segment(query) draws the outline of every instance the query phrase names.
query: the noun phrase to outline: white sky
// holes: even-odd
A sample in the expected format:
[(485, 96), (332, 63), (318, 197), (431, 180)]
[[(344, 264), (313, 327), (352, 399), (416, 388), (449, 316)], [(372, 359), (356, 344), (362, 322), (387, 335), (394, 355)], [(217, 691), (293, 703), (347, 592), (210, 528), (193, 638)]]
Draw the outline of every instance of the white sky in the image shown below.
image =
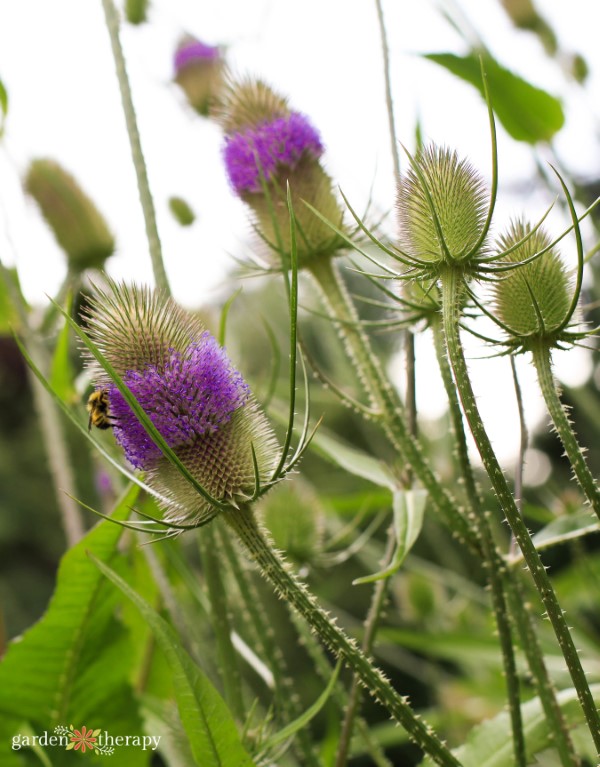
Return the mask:
[[(123, 39), (158, 216), (167, 270), (177, 299), (193, 307), (215, 294), (235, 256), (243, 251), (248, 230), (246, 212), (229, 190), (220, 161), (220, 131), (188, 110), (178, 89), (171, 84), (173, 48), (183, 32), (189, 32), (206, 42), (226, 44), (234, 70), (261, 75), (289, 97), (293, 107), (308, 113), (320, 130), (327, 148), (326, 165), (358, 210), (364, 207), (372, 186), (375, 203), (384, 211), (392, 207), (394, 192), (384, 99), (382, 65), (374, 0), (223, 0), (205, 4), (193, 0), (153, 0), (149, 24), (123, 28)], [(151, 272), (116, 80), (100, 0), (0, 0), (0, 76), (9, 91), (10, 104), (5, 137), (0, 147), (0, 255), (5, 262), (17, 264), (27, 298), (39, 304), (57, 289), (64, 275), (64, 260), (33, 206), (22, 198), (19, 180), (32, 157), (50, 156), (72, 172), (103, 212), (117, 236), (118, 250), (108, 269), (116, 277), (151, 281)], [(427, 137), (454, 147), (489, 176), (489, 144), (485, 108), (472, 89), (415, 55), (418, 51), (465, 51), (465, 44), (438, 11), (457, 7), (452, 3), (384, 1), (391, 52), (398, 139), (411, 146), (418, 113)], [(537, 5), (559, 34), (562, 48), (585, 53), (592, 71), (585, 96), (571, 89), (567, 106), (568, 124), (556, 141), (557, 152), (570, 169), (589, 176), (600, 173), (598, 117), (588, 105), (600, 103), (600, 69), (597, 26), (589, 0), (540, 0)], [(556, 65), (546, 60), (532, 35), (515, 33), (497, 0), (460, 0), (465, 14), (501, 63), (562, 97), (569, 90)], [(502, 391), (511, 385), (507, 360), (474, 364), (481, 404), (501, 454), (508, 457), (518, 441), (516, 431), (506, 429), (515, 412)], [(510, 186), (533, 175), (531, 150), (510, 140), (500, 131), (501, 184), (499, 214), (507, 219), (525, 204), (508, 193)], [(426, 353), (430, 345), (424, 341), (419, 390), (421, 407), (433, 413), (443, 400)], [(182, 229), (171, 219), (166, 203), (170, 195), (180, 195), (189, 201), (199, 218), (192, 228)], [(559, 370), (572, 384), (585, 377), (586, 357), (573, 351)], [(534, 220), (550, 198), (527, 199), (527, 215)], [(535, 422), (543, 411), (536, 399), (528, 396), (529, 418)], [(498, 396), (507, 401), (499, 415)]]

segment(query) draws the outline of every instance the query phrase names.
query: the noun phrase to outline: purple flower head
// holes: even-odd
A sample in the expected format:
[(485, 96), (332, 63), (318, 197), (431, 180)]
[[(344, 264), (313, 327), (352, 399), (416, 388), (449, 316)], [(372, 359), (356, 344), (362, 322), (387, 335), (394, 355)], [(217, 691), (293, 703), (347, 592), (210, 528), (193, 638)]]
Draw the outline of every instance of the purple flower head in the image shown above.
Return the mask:
[(308, 155), (316, 159), (320, 157), (324, 150), (319, 134), (307, 117), (297, 112), (291, 112), (289, 115), (266, 121), (253, 128), (247, 128), (227, 136), (224, 148), (224, 158), (227, 172), (231, 185), (237, 194), (261, 191), (261, 175), (268, 183), (280, 167), (294, 169), (303, 156)]
[[(216, 432), (249, 397), (249, 389), (242, 377), (232, 366), (224, 351), (206, 330), (198, 342), (191, 344), (184, 353), (172, 350), (169, 358), (162, 366), (150, 365), (141, 371), (132, 370), (125, 373), (123, 379), (165, 440), (171, 448), (190, 447), (206, 435)], [(116, 386), (112, 383), (109, 387), (110, 414), (114, 425), (115, 437), (123, 448), (130, 463), (138, 469), (151, 469), (161, 455), (161, 451), (151, 439)]]
[(175, 71), (178, 72), (186, 66), (199, 62), (213, 61), (220, 58), (220, 50), (218, 46), (212, 46), (192, 38), (188, 38), (177, 48), (174, 58), (174, 63)]

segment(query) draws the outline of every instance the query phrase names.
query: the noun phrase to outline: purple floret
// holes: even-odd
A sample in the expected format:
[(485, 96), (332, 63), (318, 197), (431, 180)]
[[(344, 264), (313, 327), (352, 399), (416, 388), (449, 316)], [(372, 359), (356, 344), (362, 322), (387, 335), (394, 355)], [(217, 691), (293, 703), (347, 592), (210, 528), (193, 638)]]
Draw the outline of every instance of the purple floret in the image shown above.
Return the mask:
[(276, 171), (280, 167), (294, 168), (306, 153), (316, 159), (321, 156), (324, 150), (319, 134), (306, 116), (294, 111), (287, 116), (263, 123), (254, 128), (249, 128), (226, 137), (224, 149), (224, 158), (227, 172), (231, 185), (237, 194), (261, 191), (261, 174), (267, 182), (271, 180)]
[[(142, 371), (129, 371), (122, 378), (167, 443), (172, 448), (192, 445), (205, 435), (215, 431), (230, 419), (233, 412), (245, 403), (249, 395), (249, 388), (210, 333), (205, 332), (197, 343), (192, 344), (184, 354), (174, 351), (169, 360), (163, 367), (150, 366)], [(112, 384), (109, 389), (110, 413), (116, 439), (123, 448), (130, 463), (137, 468), (150, 469), (161, 453), (116, 387)]]
[(174, 63), (175, 69), (178, 73), (184, 67), (192, 63), (199, 61), (211, 61), (219, 58), (220, 52), (218, 47), (205, 44), (197, 40), (193, 40), (181, 45), (177, 50), (174, 57)]

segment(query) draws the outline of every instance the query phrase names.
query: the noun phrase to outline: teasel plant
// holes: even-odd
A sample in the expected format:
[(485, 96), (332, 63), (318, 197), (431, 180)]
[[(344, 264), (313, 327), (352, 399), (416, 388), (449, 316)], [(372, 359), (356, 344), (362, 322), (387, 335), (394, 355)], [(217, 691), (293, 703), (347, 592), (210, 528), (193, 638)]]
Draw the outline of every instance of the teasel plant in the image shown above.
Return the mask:
[[(581, 287), (582, 249), (577, 217), (565, 184), (561, 179), (571, 213), (578, 243), (579, 266), (574, 295), (565, 300), (565, 276), (554, 256), (543, 260), (565, 233), (553, 243), (538, 234), (549, 210), (535, 226), (515, 225), (510, 236), (503, 239), (501, 248), (491, 249), (488, 240), (497, 194), (497, 154), (494, 119), (490, 99), (487, 95), (492, 142), (493, 169), (490, 196), (482, 179), (467, 161), (459, 159), (454, 151), (433, 145), (420, 150), (414, 157), (407, 152), (411, 165), (399, 184), (398, 208), (401, 231), (399, 246), (390, 248), (377, 239), (353, 212), (363, 232), (388, 256), (402, 266), (396, 277), (403, 283), (415, 282), (429, 285), (439, 291), (443, 350), (450, 365), (452, 380), (464, 415), (499, 503), (530, 572), (557, 638), (596, 748), (600, 747), (597, 710), (573, 639), (549, 577), (528, 531), (491, 444), (479, 412), (467, 367), (461, 336), (465, 320), (465, 307), (470, 302), (485, 312), (482, 302), (476, 298), (473, 285), (483, 282), (493, 283), (498, 311), (495, 320), (510, 335), (506, 345), (516, 350), (531, 349), (550, 412), (557, 413), (557, 395), (549, 370), (549, 347), (582, 341), (586, 333), (571, 326)], [(512, 314), (512, 324), (505, 322), (502, 313), (507, 311), (511, 284), (514, 295), (520, 286), (528, 296), (535, 320), (524, 333), (515, 319), (525, 311), (522, 306)], [(545, 276), (555, 292), (553, 300), (546, 291), (546, 305), (541, 309), (542, 298), (531, 290), (533, 269)], [(591, 479), (578, 449), (573, 451), (574, 473), (587, 494), (592, 492)], [(563, 763), (573, 763), (572, 749), (565, 744)], [(561, 406), (561, 437), (567, 441), (564, 412)], [(386, 277), (390, 267), (383, 267)]]
[[(163, 292), (108, 281), (107, 289), (98, 288), (85, 317), (87, 332), (65, 313), (65, 318), (81, 340), (94, 384), (107, 391), (115, 436), (133, 467), (144, 471), (142, 482), (166, 512), (161, 519), (140, 512), (145, 523), (119, 522), (125, 527), (160, 539), (203, 527), (219, 517), (241, 543), (261, 572), (282, 598), (299, 612), (322, 642), (357, 674), (367, 689), (406, 730), (409, 735), (437, 764), (458, 766), (460, 762), (349, 637), (335, 624), (273, 548), (255, 516), (253, 504), (293, 470), (311, 442), (308, 414), (297, 447), (289, 458), (294, 426), (295, 396), (291, 397), (289, 422), (283, 446), (279, 452), (273, 432), (242, 379), (216, 342), (195, 319), (182, 310)], [(290, 391), (295, 391), (297, 281), (292, 214), (292, 243)]]
[[(318, 188), (323, 179), (322, 172), (311, 173), (310, 169), (318, 167), (321, 145), (313, 128), (303, 118), (296, 127), (277, 116), (288, 110), (286, 101), (261, 82), (231, 83), (220, 118), (226, 133), (224, 160), (232, 188), (251, 208), (257, 233), (285, 275), (287, 266), (286, 243), (273, 235), (283, 228), (280, 203), (282, 179), (295, 186), (301, 205), (308, 209), (303, 219), (315, 228), (313, 217), (337, 236), (335, 248), (330, 250), (331, 236), (321, 235), (326, 248), (310, 247), (310, 239), (304, 238), (305, 250), (299, 264), (315, 280), (328, 311), (328, 316), (338, 331), (370, 402), (365, 406), (350, 398), (333, 382), (318, 374), (346, 405), (374, 421), (380, 421), (388, 437), (428, 491), (437, 510), (441, 512), (454, 536), (469, 542), (483, 562), (491, 587), (506, 676), (516, 764), (524, 766), (526, 750), (520, 711), (520, 696), (508, 602), (514, 616), (548, 720), (552, 722), (557, 748), (564, 766), (575, 764), (574, 751), (521, 592), (495, 543), (470, 470), (461, 415), (445, 355), (436, 272), (424, 272), (409, 283), (402, 297), (382, 287), (382, 291), (406, 309), (400, 325), (431, 323), (448, 395), (457, 439), (457, 451), (468, 498), (466, 507), (460, 507), (431, 471), (413, 434), (405, 408), (378, 362), (334, 258), (348, 248), (360, 249), (355, 236), (350, 235), (338, 207), (332, 221), (318, 206), (324, 195)], [(373, 609), (367, 622), (367, 637), (373, 637), (372, 629), (385, 596), (385, 580), (395, 569), (391, 565), (385, 568), (373, 596)], [(353, 687), (336, 764), (343, 765), (357, 702), (357, 687)], [(380, 244), (342, 195), (355, 220), (356, 230), (365, 238)], [(235, 129), (249, 121), (256, 127), (239, 135)], [(457, 200), (470, 187), (464, 177), (465, 187), (456, 191)], [(387, 278), (396, 276), (389, 268), (383, 268)], [(324, 186), (330, 201), (331, 181)], [(364, 276), (375, 282), (375, 276), (363, 272)]]

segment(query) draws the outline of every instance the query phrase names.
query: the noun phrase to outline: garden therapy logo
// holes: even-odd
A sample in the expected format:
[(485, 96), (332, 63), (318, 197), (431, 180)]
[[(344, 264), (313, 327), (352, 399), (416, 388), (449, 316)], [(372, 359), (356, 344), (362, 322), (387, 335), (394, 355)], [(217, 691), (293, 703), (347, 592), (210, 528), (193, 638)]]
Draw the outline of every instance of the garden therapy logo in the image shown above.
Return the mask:
[(55, 735), (63, 736), (69, 739), (65, 750), (79, 750), (84, 753), (88, 750), (92, 750), (98, 755), (112, 755), (114, 751), (113, 747), (99, 742), (101, 735), (101, 729), (97, 729), (93, 730), (84, 726), (79, 729), (75, 729), (72, 723), (68, 728), (64, 726), (58, 726), (54, 728)]
[(67, 727), (62, 725), (56, 726), (52, 734), (46, 731), (40, 735), (18, 734), (12, 737), (12, 750), (18, 750), (29, 747), (61, 747), (67, 750), (80, 751), (83, 755), (89, 750), (100, 756), (111, 756), (118, 747), (132, 747), (155, 751), (159, 745), (161, 736), (138, 735), (124, 735), (112, 736), (107, 731), (84, 726), (76, 729), (72, 724)]

